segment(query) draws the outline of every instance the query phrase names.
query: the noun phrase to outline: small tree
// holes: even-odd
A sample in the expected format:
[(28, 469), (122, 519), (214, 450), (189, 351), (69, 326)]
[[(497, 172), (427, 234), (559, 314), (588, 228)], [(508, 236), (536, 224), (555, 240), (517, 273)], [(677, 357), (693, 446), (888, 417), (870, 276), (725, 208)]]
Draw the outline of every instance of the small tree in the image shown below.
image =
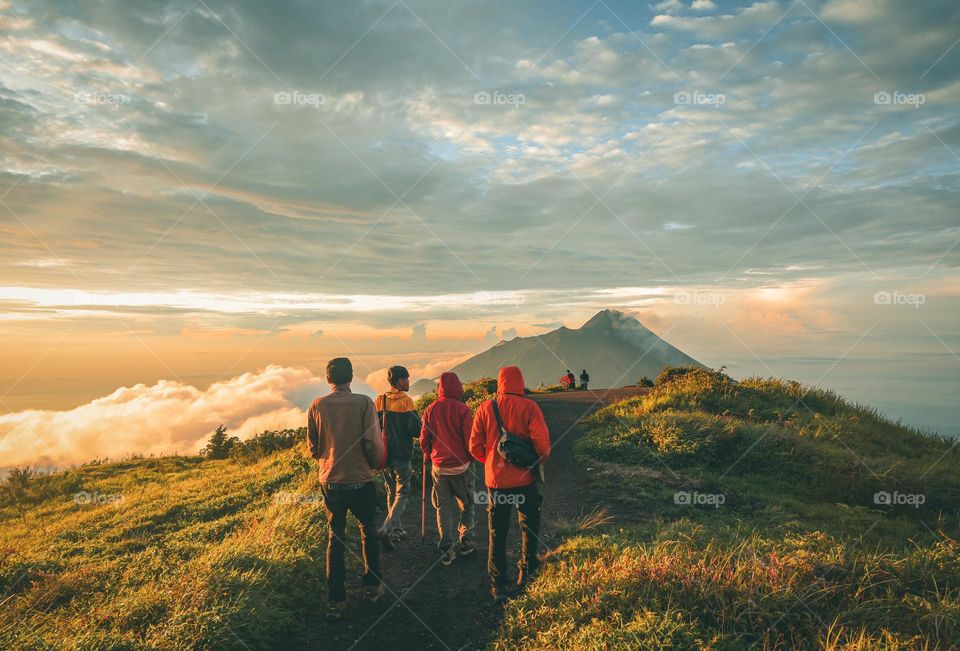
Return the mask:
[(29, 466), (15, 467), (11, 469), (6, 479), (5, 486), (9, 494), (16, 505), (20, 516), (25, 518), (25, 510), (26, 502), (30, 499), (32, 491), (32, 481), (36, 474)]
[(234, 446), (240, 442), (237, 436), (227, 436), (226, 431), (227, 429), (225, 425), (220, 425), (210, 437), (206, 445), (201, 451), (201, 455), (211, 459), (226, 459), (229, 455)]
[(639, 380), (638, 385), (640, 387), (654, 387), (654, 382), (649, 377), (645, 376)]

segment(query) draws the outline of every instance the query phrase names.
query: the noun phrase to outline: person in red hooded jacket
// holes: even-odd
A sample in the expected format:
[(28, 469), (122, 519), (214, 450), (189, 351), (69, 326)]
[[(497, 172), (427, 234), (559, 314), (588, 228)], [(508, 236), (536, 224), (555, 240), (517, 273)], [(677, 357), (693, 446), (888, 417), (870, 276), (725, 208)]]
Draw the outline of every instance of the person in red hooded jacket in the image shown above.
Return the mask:
[(488, 571), (492, 584), (492, 594), (495, 601), (502, 602), (514, 592), (507, 579), (506, 562), (506, 543), (512, 507), (517, 506), (522, 539), (522, 547), (517, 586), (522, 589), (538, 568), (537, 552), (542, 498), (539, 494), (534, 471), (511, 464), (499, 453), (497, 444), (501, 434), (493, 406), (495, 401), (505, 429), (518, 437), (530, 440), (542, 464), (550, 454), (550, 439), (543, 413), (537, 404), (524, 396), (524, 381), (520, 369), (514, 365), (499, 369), (497, 396), (483, 403), (476, 412), (469, 445), (470, 453), (485, 466), (489, 531)]
[(450, 371), (441, 375), (438, 388), (438, 399), (429, 405), (424, 413), (420, 439), (421, 451), (431, 459), (433, 485), (432, 500), (437, 512), (437, 522), (440, 539), (441, 564), (450, 565), (458, 556), (465, 556), (474, 552), (477, 546), (473, 536), (475, 491), (471, 457), (468, 448), (473, 420), (471, 409), (462, 402), (463, 388), (458, 376)]

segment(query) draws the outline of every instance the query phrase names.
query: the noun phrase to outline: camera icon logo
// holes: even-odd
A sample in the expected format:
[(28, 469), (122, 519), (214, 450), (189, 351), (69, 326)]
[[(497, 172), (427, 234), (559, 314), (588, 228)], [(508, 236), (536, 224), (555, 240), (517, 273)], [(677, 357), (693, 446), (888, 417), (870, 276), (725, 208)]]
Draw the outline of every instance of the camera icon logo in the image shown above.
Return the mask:
[(688, 91), (680, 91), (674, 94), (674, 103), (680, 105), (689, 105), (692, 100), (692, 94)]
[(874, 94), (874, 103), (877, 105), (890, 105), (892, 102), (892, 93), (885, 91), (879, 91)]
[(492, 96), (490, 92), (486, 91), (480, 91), (475, 93), (474, 94), (474, 103), (478, 105), (487, 105), (491, 104)]
[(892, 505), (892, 498), (890, 493), (886, 491), (879, 491), (874, 494), (874, 503), (878, 505)]

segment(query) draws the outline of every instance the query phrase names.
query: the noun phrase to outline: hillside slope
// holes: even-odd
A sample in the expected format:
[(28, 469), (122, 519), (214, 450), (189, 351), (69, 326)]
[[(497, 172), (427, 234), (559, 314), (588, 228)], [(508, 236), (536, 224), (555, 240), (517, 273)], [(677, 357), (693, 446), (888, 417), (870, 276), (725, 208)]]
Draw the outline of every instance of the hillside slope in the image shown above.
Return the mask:
[(569, 368), (578, 376), (582, 369), (588, 369), (593, 387), (616, 387), (635, 383), (643, 376), (654, 377), (664, 366), (702, 366), (699, 362), (671, 345), (643, 326), (637, 319), (616, 310), (603, 310), (578, 329), (560, 328), (546, 334), (503, 341), (452, 369), (464, 380), (472, 380), (484, 377), (496, 377), (501, 366), (516, 365), (522, 369), (528, 387), (535, 388), (541, 384), (550, 385), (558, 383), (561, 375)]
[(694, 371), (657, 386), (648, 394), (604, 408), (590, 419), (587, 433), (576, 445), (582, 463), (594, 472), (594, 489), (629, 500), (631, 512), (648, 514), (573, 537), (549, 555), (550, 561), (529, 593), (508, 606), (498, 643), (501, 648), (522, 648), (807, 649), (955, 649), (960, 637), (960, 450), (953, 441), (929, 437), (887, 421), (872, 410), (848, 404), (832, 393), (776, 380), (734, 381), (718, 372)]

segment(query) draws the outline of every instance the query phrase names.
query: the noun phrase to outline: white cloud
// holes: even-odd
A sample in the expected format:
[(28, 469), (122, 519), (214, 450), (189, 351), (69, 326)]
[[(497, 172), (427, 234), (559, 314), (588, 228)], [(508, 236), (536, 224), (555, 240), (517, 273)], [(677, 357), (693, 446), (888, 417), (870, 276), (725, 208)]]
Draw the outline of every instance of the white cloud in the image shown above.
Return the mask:
[[(133, 453), (152, 454), (196, 454), (212, 431), (221, 424), (227, 424), (230, 433), (243, 439), (265, 429), (302, 426), (305, 421), (305, 409), (314, 398), (329, 391), (326, 382), (304, 367), (269, 366), (257, 372), (243, 374), (202, 389), (176, 381), (162, 380), (151, 386), (142, 384), (119, 388), (111, 394), (72, 409), (63, 411), (29, 410), (0, 416), (0, 458), (5, 466), (31, 464), (59, 466), (80, 463), (107, 456), (115, 458)], [(374, 393), (363, 382), (355, 382), (354, 390), (368, 394)]]
[(712, 10), (716, 8), (716, 4), (711, 0), (694, 0), (691, 5), (691, 9), (695, 11), (707, 11)]

